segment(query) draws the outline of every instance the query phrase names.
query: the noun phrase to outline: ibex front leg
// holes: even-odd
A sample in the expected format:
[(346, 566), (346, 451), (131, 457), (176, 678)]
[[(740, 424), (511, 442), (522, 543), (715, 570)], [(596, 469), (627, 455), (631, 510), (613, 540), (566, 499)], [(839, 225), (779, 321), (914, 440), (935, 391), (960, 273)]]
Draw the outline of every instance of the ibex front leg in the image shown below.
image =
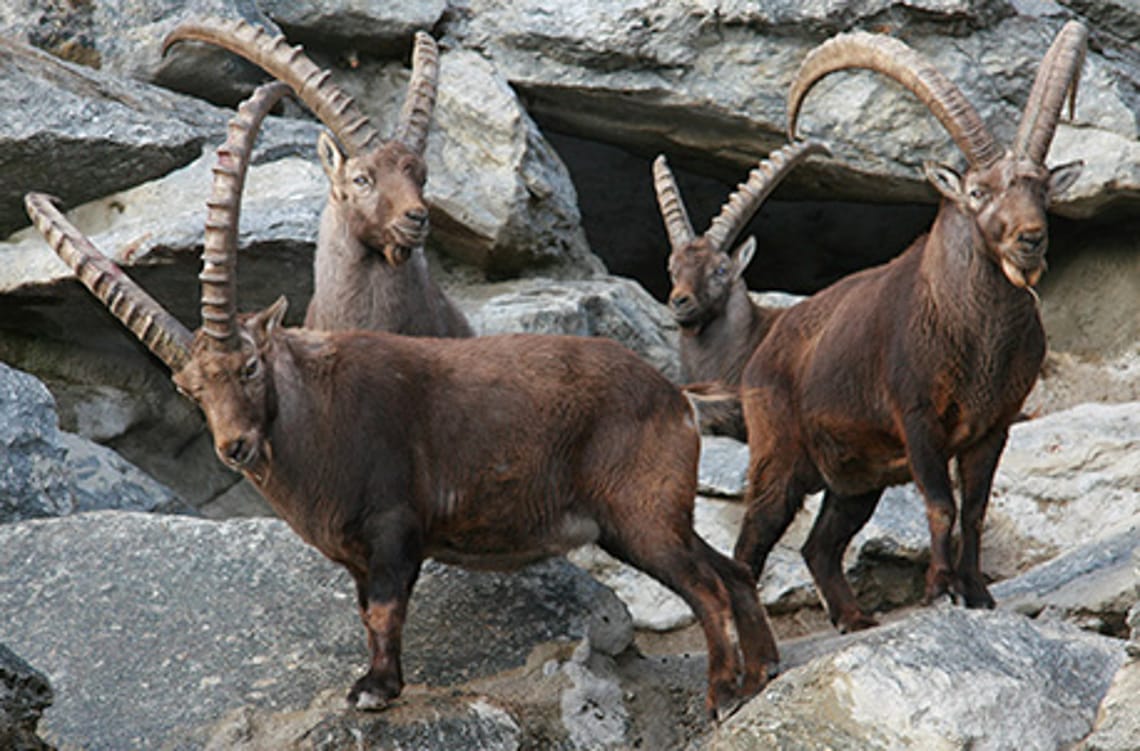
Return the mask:
[(992, 432), (958, 456), (959, 475), (962, 495), (961, 528), (961, 543), (957, 564), (957, 572), (962, 584), (964, 600), (969, 608), (993, 608), (995, 603), (986, 586), (980, 567), (980, 542), (994, 474), (1007, 439), (1008, 430), (1004, 428)]
[(417, 528), (406, 520), (394, 518), (398, 514), (386, 514), (377, 524), (370, 537), (372, 544), (367, 575), (355, 577), (362, 620), (368, 635), (370, 662), (368, 672), (356, 682), (348, 695), (349, 705), (362, 710), (381, 710), (401, 693), (403, 686), (401, 663), (401, 643), (408, 602), (422, 562), (422, 542)]
[(951, 537), (957, 514), (948, 468), (948, 458), (945, 452), (945, 432), (933, 414), (916, 411), (904, 416), (904, 426), (907, 456), (913, 478), (924, 498), (931, 538), (931, 560), (926, 579), (925, 602), (929, 603), (946, 593), (953, 597), (961, 593), (961, 587), (952, 564), (952, 542)]

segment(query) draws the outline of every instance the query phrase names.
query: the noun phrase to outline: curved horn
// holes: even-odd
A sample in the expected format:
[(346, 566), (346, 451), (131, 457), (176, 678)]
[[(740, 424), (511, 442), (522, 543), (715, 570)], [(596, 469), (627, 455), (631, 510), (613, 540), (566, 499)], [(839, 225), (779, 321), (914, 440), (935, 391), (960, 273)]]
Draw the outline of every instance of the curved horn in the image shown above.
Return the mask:
[(660, 211), (665, 224), (671, 248), (677, 250), (695, 239), (695, 234), (675, 180), (664, 155), (659, 155), (653, 164), (654, 185)]
[(1075, 103), (1080, 73), (1084, 61), (1088, 31), (1079, 21), (1069, 21), (1056, 36), (1040, 65), (1023, 114), (1012, 150), (1015, 155), (1026, 157), (1039, 164), (1043, 164), (1055, 133), (1067, 93), (1070, 103), (1070, 113), (1075, 112)]
[(820, 142), (810, 140), (785, 145), (760, 162), (750, 173), (746, 181), (738, 186), (735, 192), (727, 199), (720, 212), (712, 221), (705, 235), (713, 249), (727, 251), (739, 233), (758, 210), (766, 198), (793, 168), (812, 154), (830, 155), (830, 151)]
[(413, 54), (412, 74), (394, 135), (395, 139), (400, 141), (418, 154), (422, 155), (426, 146), (428, 132), (435, 104), (439, 71), (439, 52), (435, 41), (427, 32), (419, 31), (415, 34), (415, 42)]
[(251, 152), (262, 122), (269, 111), (290, 89), (284, 82), (272, 82), (261, 86), (241, 104), (229, 123), (227, 140), (217, 151), (217, 161), (213, 169), (214, 178), (211, 196), (207, 201), (207, 214), (203, 254), (203, 267), (199, 277), (202, 292), (201, 305), (202, 329), (212, 348), (232, 351), (239, 347), (236, 323), (236, 283), (237, 237), (241, 197)]
[(163, 55), (176, 43), (185, 40), (199, 41), (219, 46), (252, 62), (290, 86), (296, 94), (334, 134), (351, 157), (376, 146), (380, 143), (379, 134), (351, 97), (330, 81), (330, 72), (320, 68), (305, 54), (300, 46), (290, 46), (282, 36), (273, 36), (266, 29), (252, 25), (243, 20), (228, 21), (213, 18), (179, 24), (163, 41)]
[(829, 73), (850, 68), (866, 68), (890, 77), (908, 89), (927, 106), (948, 132), (966, 157), (971, 166), (988, 166), (1002, 156), (1002, 151), (974, 108), (955, 85), (944, 76), (924, 57), (902, 42), (891, 37), (863, 32), (853, 32), (838, 35), (813, 49), (804, 60), (788, 93), (788, 135), (794, 141), (795, 127), (802, 101), (814, 84)]
[(25, 198), (26, 210), (38, 230), (57, 254), (75, 273), (78, 278), (106, 308), (175, 373), (189, 361), (192, 333), (133, 281), (112, 261), (105, 256), (56, 208), (51, 197), (41, 193), (28, 193)]

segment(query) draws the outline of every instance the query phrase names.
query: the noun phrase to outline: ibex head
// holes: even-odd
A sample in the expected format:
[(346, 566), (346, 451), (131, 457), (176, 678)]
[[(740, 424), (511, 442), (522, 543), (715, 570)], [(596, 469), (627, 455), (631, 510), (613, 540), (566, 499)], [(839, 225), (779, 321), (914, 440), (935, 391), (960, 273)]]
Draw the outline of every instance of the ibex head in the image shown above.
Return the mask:
[(795, 166), (812, 154), (829, 154), (828, 150), (818, 142), (809, 141), (786, 145), (761, 162), (727, 200), (704, 234), (696, 237), (672, 173), (663, 155), (657, 157), (653, 166), (655, 189), (671, 247), (668, 265), (672, 286), (668, 303), (676, 321), (684, 329), (698, 329), (723, 312), (733, 287), (739, 280), (754, 255), (756, 242), (751, 236), (729, 253), (733, 242), (770, 193)]
[(221, 347), (203, 330), (198, 331), (190, 349), (190, 356), (184, 367), (173, 375), (172, 379), (179, 392), (196, 402), (202, 409), (214, 441), (216, 454), (231, 469), (259, 474), (258, 468), (270, 457), (266, 438), (268, 427), (275, 416), (276, 394), (268, 360), (272, 350), (273, 333), (281, 325), (288, 304), (282, 296), (271, 306), (260, 312), (239, 316), (236, 322), (237, 347), (231, 349)]
[(164, 51), (180, 40), (196, 40), (218, 45), (248, 59), (287, 84), (333, 133), (322, 133), (318, 142), (318, 156), (330, 182), (329, 201), (348, 232), (366, 247), (382, 253), (389, 263), (397, 265), (407, 261), (412, 250), (425, 242), (428, 232), (428, 208), (422, 194), (427, 172), (424, 155), (436, 94), (439, 65), (437, 44), (428, 33), (416, 32), (411, 79), (394, 136), (385, 142), (351, 97), (329, 81), (330, 73), (314, 64), (299, 47), (291, 47), (286, 41), (244, 21), (209, 20), (180, 24), (164, 41)]
[(1065, 191), (1079, 176), (1083, 163), (1078, 161), (1047, 169), (1044, 164), (1067, 93), (1073, 105), (1088, 32), (1079, 22), (1071, 21), (1057, 34), (1038, 71), (1013, 146), (1004, 153), (961, 91), (904, 42), (888, 37), (860, 32), (839, 35), (816, 48), (805, 59), (788, 95), (789, 134), (794, 134), (797, 116), (804, 97), (814, 84), (829, 73), (850, 68), (867, 68), (891, 77), (912, 91), (941, 122), (968, 160), (968, 169), (962, 174), (945, 165), (927, 163), (926, 177), (946, 200), (971, 221), (980, 246), (1013, 285), (1024, 288), (1034, 286), (1046, 268), (1047, 232), (1046, 211), (1052, 199)]
[(236, 272), (238, 215), (249, 152), (263, 117), (289, 89), (284, 83), (262, 85), (240, 108), (230, 123), (227, 141), (217, 152), (212, 194), (207, 202), (208, 211), (203, 252), (201, 326), (194, 335), (132, 281), (59, 212), (47, 195), (32, 193), (25, 198), (27, 210), (38, 230), (93, 294), (171, 369), (176, 387), (202, 407), (215, 441), (215, 451), (224, 464), (257, 477), (269, 456), (265, 436), (275, 414), (276, 396), (266, 358), (270, 353), (273, 334), (281, 324), (286, 308), (284, 297), (260, 313), (238, 317), (236, 313)]

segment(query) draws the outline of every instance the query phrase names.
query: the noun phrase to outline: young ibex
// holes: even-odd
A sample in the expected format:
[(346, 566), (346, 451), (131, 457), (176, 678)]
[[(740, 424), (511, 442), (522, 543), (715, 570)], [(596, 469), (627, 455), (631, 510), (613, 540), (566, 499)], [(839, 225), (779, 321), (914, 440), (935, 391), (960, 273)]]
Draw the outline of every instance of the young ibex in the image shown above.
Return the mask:
[[(810, 52), (789, 91), (789, 134), (794, 136), (797, 115), (807, 91), (826, 74), (849, 68), (870, 68), (901, 82), (929, 107), (964, 153), (970, 165), (963, 176), (946, 166), (927, 164), (926, 175), (943, 197), (931, 230), (894, 261), (847, 277), (782, 314), (748, 363), (740, 386), (750, 444), (749, 507), (734, 555), (760, 573), (769, 552), (802, 505), (804, 494), (825, 489), (822, 507), (802, 551), (834, 624), (858, 630), (876, 622), (859, 607), (842, 570), (843, 553), (853, 536), (868, 521), (885, 487), (914, 479), (925, 499), (932, 544), (925, 594), (928, 601), (947, 593), (962, 597), (969, 607), (994, 607), (980, 569), (979, 546), (993, 476), (1011, 424), (1037, 376), (1046, 349), (1033, 286), (1045, 268), (1048, 203), (1079, 176), (1080, 161), (1048, 170), (1044, 165), (1066, 93), (1075, 86), (1084, 55), (1086, 30), (1072, 21), (1061, 30), (1040, 66), (1013, 147), (1004, 153), (960, 90), (903, 42), (887, 37), (858, 32), (839, 35)], [(957, 515), (947, 463), (956, 456), (962, 496), (960, 550), (952, 561), (951, 534)]]
[(591, 541), (658, 579), (686, 599), (702, 625), (709, 649), (707, 707), (710, 714), (727, 711), (762, 687), (779, 657), (748, 568), (714, 551), (692, 529), (699, 441), (689, 405), (676, 388), (635, 355), (611, 340), (577, 337), (513, 335), (460, 339), (406, 337), (382, 332), (327, 332), (283, 328), (284, 298), (255, 315), (235, 316), (236, 217), (242, 182), (243, 153), (272, 93), (261, 92), (241, 108), (218, 159), (202, 275), (202, 328), (193, 336), (97, 251), (40, 193), (25, 200), (36, 227), (91, 291), (172, 369), (175, 385), (203, 408), (221, 462), (245, 475), (301, 537), (352, 573), (371, 652), (370, 668), (351, 690), (348, 700), (358, 708), (380, 708), (401, 692), (400, 643), (408, 601), (424, 557), (482, 568), (512, 568)]
[(329, 81), (330, 73), (319, 68), (298, 48), (245, 21), (206, 20), (181, 24), (164, 40), (164, 52), (178, 41), (191, 40), (216, 44), (251, 61), (291, 87), (295, 93), (334, 134), (348, 153), (344, 154), (327, 132), (318, 137), (318, 155), (331, 185), (321, 220), (314, 263), (314, 291), (304, 320), (307, 327), (325, 330), (362, 329), (388, 331), (411, 335), (459, 337), (473, 335), (465, 317), (431, 278), (422, 248), (428, 233), (428, 208), (422, 195), (427, 173), (423, 155), (434, 105), (439, 64), (437, 46), (429, 34), (416, 33), (412, 76), (393, 139), (384, 141), (350, 96)]
[[(729, 197), (704, 234), (696, 237), (676, 182), (663, 154), (653, 164), (654, 184), (671, 249), (668, 265), (672, 286), (668, 305), (681, 331), (680, 350), (683, 381), (689, 384), (714, 382), (735, 392), (746, 362), (782, 310), (756, 304), (749, 296), (743, 274), (755, 253), (756, 241), (751, 236), (730, 253), (734, 241), (766, 199), (792, 169), (812, 154), (830, 154), (819, 142), (809, 141), (784, 146), (757, 165)], [(738, 399), (701, 401), (698, 392), (694, 394), (702, 431), (746, 439), (743, 415)]]

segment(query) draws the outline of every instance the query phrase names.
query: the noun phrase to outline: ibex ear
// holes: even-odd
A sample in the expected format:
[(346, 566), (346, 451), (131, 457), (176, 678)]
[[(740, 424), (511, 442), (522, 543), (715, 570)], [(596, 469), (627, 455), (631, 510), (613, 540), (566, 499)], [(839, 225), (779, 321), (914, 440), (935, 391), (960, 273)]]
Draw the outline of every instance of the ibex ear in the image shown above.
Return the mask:
[(330, 182), (334, 186), (339, 185), (339, 178), (343, 173), (345, 158), (332, 136), (326, 131), (321, 131), (318, 138), (317, 150), (320, 162)]
[(1061, 195), (1076, 182), (1083, 169), (1084, 161), (1078, 160), (1073, 162), (1060, 165), (1050, 170), (1048, 197), (1050, 201)]
[(275, 330), (281, 326), (288, 307), (288, 302), (285, 296), (281, 296), (275, 302), (265, 309), (253, 315), (250, 319), (248, 325), (253, 335), (256, 346), (259, 350), (263, 349)]
[(755, 237), (751, 236), (736, 248), (732, 255), (734, 269), (733, 270), (734, 279), (740, 278), (753, 258), (756, 247)]
[(962, 178), (955, 170), (945, 165), (932, 162), (925, 162), (924, 169), (926, 177), (939, 193), (952, 202), (958, 203), (963, 200)]

